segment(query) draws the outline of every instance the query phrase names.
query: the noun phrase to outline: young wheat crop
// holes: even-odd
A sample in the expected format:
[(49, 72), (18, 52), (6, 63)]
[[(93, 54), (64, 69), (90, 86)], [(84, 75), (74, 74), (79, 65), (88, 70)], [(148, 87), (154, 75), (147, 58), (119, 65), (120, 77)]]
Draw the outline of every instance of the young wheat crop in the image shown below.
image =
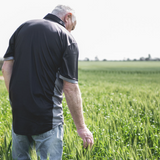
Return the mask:
[[(126, 160), (130, 159), (139, 160), (156, 160), (160, 159), (160, 86), (159, 82), (160, 76), (158, 64), (148, 65), (148, 69), (141, 63), (137, 63), (136, 67), (132, 66), (125, 68), (125, 62), (120, 63), (121, 70), (119, 66), (115, 67), (116, 63), (109, 64), (106, 62), (98, 62), (94, 63), (90, 62), (87, 63), (79, 62), (79, 84), (81, 91), (83, 102), (84, 117), (88, 128), (92, 131), (94, 138), (94, 145), (91, 150), (83, 148), (82, 140), (77, 134), (75, 127), (64, 97), (63, 103), (64, 119), (65, 120), (64, 129), (63, 160), (67, 160), (71, 159), (76, 160), (114, 160), (112, 159), (121, 160), (119, 159)], [(11, 108), (9, 104), (8, 94), (4, 86), (4, 82), (0, 80), (0, 115), (1, 113), (0, 122), (0, 159), (5, 159), (10, 158), (11, 149), (10, 145), (11, 139)], [(32, 159), (36, 159), (35, 152), (34, 150), (32, 154)], [(96, 69), (95, 64), (98, 66)]]

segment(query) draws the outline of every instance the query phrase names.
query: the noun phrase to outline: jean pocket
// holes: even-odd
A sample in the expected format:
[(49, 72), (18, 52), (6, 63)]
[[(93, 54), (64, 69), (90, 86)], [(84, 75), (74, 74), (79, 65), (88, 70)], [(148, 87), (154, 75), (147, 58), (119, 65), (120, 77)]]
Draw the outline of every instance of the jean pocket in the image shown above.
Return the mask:
[(55, 133), (54, 133), (57, 139), (61, 141), (63, 141), (63, 126), (62, 125), (58, 125), (55, 129)]

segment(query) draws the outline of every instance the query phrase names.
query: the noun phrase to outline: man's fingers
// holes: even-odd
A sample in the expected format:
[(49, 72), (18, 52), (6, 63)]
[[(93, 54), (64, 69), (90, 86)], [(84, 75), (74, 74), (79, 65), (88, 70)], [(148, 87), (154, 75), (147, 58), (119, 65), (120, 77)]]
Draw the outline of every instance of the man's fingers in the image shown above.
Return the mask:
[(87, 145), (91, 144), (91, 141), (88, 137), (87, 141)]
[(91, 138), (87, 138), (83, 140), (84, 144), (83, 142), (84, 148), (88, 148), (86, 147), (90, 146), (90, 149), (93, 145), (93, 139)]
[(77, 131), (79, 135), (83, 140), (83, 144), (84, 148), (87, 148), (89, 145), (91, 149), (92, 145), (93, 147), (94, 142), (93, 138), (93, 134), (90, 132), (88, 128), (83, 128), (85, 129), (78, 129)]
[(90, 149), (92, 147), (94, 143), (93, 138), (90, 138), (88, 142), (88, 144), (90, 145)]
[(85, 138), (83, 140), (83, 145), (85, 149), (87, 146), (87, 142)]
[(91, 138), (91, 139), (91, 143), (93, 146), (94, 142), (93, 138)]

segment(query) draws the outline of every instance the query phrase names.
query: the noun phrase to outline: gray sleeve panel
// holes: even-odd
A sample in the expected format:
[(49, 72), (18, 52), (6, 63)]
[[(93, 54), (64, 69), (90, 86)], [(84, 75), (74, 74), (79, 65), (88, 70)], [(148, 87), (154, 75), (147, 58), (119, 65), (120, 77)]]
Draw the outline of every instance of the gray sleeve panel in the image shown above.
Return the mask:
[(69, 79), (64, 77), (60, 75), (59, 74), (59, 78), (61, 78), (61, 79), (71, 83), (78, 84), (78, 81)]
[(6, 57), (8, 58), (4, 58), (4, 61), (14, 60), (14, 57)]

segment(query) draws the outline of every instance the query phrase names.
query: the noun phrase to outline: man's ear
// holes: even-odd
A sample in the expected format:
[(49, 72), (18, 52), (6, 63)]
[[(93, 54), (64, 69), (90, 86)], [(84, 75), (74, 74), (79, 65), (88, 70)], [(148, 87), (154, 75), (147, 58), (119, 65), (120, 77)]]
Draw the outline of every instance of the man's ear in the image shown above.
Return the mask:
[(64, 18), (65, 23), (68, 22), (69, 18), (73, 17), (72, 16), (72, 13), (67, 13)]

